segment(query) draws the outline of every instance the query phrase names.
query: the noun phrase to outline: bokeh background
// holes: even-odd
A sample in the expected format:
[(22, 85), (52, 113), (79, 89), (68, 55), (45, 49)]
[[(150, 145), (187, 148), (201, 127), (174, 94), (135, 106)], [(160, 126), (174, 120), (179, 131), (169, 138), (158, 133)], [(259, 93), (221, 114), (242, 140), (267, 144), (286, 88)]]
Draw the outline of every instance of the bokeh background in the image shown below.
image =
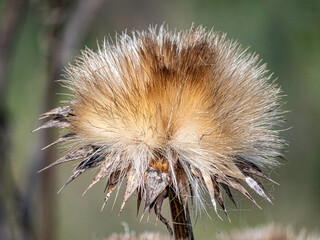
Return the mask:
[[(291, 225), (298, 229), (304, 228), (310, 231), (318, 231), (320, 224), (320, 42), (320, 2), (316, 0), (271, 0), (267, 1), (197, 0), (108, 0), (55, 0), (0, 0), (0, 7), (0, 239), (104, 239), (113, 233), (155, 231), (166, 233), (165, 227), (160, 223), (156, 226), (153, 215), (148, 223), (145, 217), (140, 223), (136, 216), (135, 197), (132, 198), (119, 218), (118, 211), (122, 196), (120, 188), (118, 201), (114, 201), (114, 194), (104, 211), (100, 212), (104, 195), (104, 184), (98, 184), (83, 197), (81, 195), (93, 177), (95, 172), (88, 173), (78, 179), (59, 194), (55, 194), (67, 179), (75, 165), (69, 164), (38, 174), (39, 169), (61, 155), (58, 147), (51, 150), (39, 151), (57, 133), (48, 131), (34, 133), (30, 132), (40, 125), (39, 114), (55, 106), (66, 97), (55, 93), (68, 93), (53, 81), (61, 77), (63, 66), (72, 61), (85, 46), (97, 50), (97, 40), (101, 41), (106, 36), (127, 30), (147, 28), (151, 24), (168, 24), (170, 28), (185, 29), (190, 27), (192, 23), (228, 33), (228, 37), (238, 41), (246, 48), (250, 46), (250, 51), (259, 53), (285, 93), (285, 109), (289, 110), (283, 134), (290, 144), (285, 153), (287, 161), (271, 175), (281, 186), (268, 185), (268, 188), (274, 197), (274, 206), (262, 200), (257, 201), (263, 208), (262, 211), (238, 195), (239, 209), (235, 209), (229, 201), (228, 206), (232, 223), (218, 219), (210, 206), (207, 213), (193, 214), (194, 231), (196, 239), (211, 239), (233, 229), (242, 229), (272, 222), (283, 225)], [(165, 215), (169, 218), (168, 204), (165, 204)]]

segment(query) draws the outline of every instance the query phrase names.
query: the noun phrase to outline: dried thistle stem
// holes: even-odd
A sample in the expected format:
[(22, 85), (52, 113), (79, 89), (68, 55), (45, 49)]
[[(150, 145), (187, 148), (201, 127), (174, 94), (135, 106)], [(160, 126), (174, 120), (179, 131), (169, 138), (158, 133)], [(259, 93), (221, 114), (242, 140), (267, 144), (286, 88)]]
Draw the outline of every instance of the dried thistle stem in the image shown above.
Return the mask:
[(182, 203), (177, 196), (173, 188), (171, 186), (169, 189), (169, 198), (171, 213), (173, 223), (174, 233), (174, 238), (178, 240), (187, 239), (192, 240), (194, 239), (191, 220), (189, 215), (188, 206), (184, 207)]

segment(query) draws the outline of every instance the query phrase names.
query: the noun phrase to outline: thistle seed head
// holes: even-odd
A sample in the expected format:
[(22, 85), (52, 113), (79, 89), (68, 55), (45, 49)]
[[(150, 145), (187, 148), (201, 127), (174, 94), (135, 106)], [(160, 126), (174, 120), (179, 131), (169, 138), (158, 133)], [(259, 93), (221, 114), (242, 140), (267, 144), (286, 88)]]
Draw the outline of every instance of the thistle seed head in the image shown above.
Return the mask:
[(204, 204), (203, 195), (208, 193), (216, 212), (218, 204), (227, 215), (222, 190), (235, 203), (230, 189), (236, 189), (255, 204), (257, 203), (244, 186), (251, 188), (260, 196), (271, 201), (259, 179), (263, 178), (272, 181), (261, 169), (273, 168), (278, 164), (277, 158), (282, 156), (280, 152), (285, 142), (279, 136), (279, 126), (282, 122), (282, 118), (280, 89), (271, 79), (265, 65), (261, 65), (257, 55), (248, 53), (237, 43), (213, 31), (207, 31), (201, 27), (182, 32), (171, 31), (162, 26), (158, 29), (152, 28), (146, 31), (136, 31), (130, 36), (125, 33), (116, 37), (115, 43), (103, 42), (96, 52), (86, 49), (76, 61), (74, 65), (67, 66), (64, 83), (71, 91), (73, 98), (62, 106), (45, 113), (42, 117), (51, 119), (38, 129), (51, 128), (65, 128), (68, 133), (52, 144), (68, 141), (70, 152), (46, 168), (66, 162), (81, 160), (65, 186), (87, 170), (95, 168), (99, 170), (88, 189), (101, 180), (108, 179), (105, 203), (115, 188), (125, 181), (126, 187), (121, 211), (129, 197), (136, 191), (138, 192), (138, 212), (142, 197), (145, 198), (144, 213), (154, 208), (157, 217), (165, 222), (161, 214), (162, 201), (168, 196), (168, 188), (173, 188), (177, 196), (185, 207), (190, 196), (197, 203)]
[(253, 228), (249, 229), (245, 229), (233, 231), (229, 234), (226, 235), (224, 234), (217, 238), (219, 240), (245, 240), (249, 239), (252, 240), (319, 240), (320, 238), (319, 234), (315, 232), (309, 232), (305, 229), (301, 229), (300, 231), (297, 231), (290, 226), (280, 226), (273, 223), (269, 225), (264, 226), (260, 226)]

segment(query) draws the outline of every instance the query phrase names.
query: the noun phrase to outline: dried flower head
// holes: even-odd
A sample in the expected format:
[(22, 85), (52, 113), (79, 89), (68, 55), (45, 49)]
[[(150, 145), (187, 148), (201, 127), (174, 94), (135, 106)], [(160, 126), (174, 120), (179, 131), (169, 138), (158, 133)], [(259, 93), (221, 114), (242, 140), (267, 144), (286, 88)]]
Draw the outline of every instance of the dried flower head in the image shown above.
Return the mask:
[(170, 240), (170, 238), (168, 236), (162, 235), (158, 233), (149, 232), (145, 232), (137, 236), (129, 234), (122, 234), (124, 235), (118, 234), (113, 234), (108, 238), (104, 240)]
[(269, 224), (271, 225), (261, 226), (249, 229), (245, 229), (233, 231), (227, 235), (223, 234), (217, 240), (249, 240), (247, 239), (254, 240), (319, 240), (320, 238), (319, 234), (315, 232), (309, 232), (305, 229), (301, 229), (300, 231), (297, 231), (290, 226), (282, 226), (278, 224)]
[(276, 158), (281, 157), (280, 151), (284, 143), (277, 128), (282, 121), (280, 90), (271, 80), (265, 65), (261, 65), (258, 56), (247, 53), (236, 43), (213, 31), (207, 31), (201, 27), (183, 32), (169, 31), (162, 26), (159, 30), (152, 28), (143, 32), (135, 31), (130, 37), (125, 33), (117, 37), (114, 44), (105, 41), (96, 52), (86, 49), (74, 64), (66, 69), (65, 84), (72, 92), (73, 98), (62, 106), (43, 114), (43, 118), (52, 118), (38, 129), (51, 128), (65, 128), (68, 133), (53, 143), (68, 142), (70, 152), (46, 168), (67, 162), (82, 160), (65, 185), (90, 169), (100, 168), (88, 189), (104, 178), (108, 179), (105, 203), (116, 187), (126, 180), (126, 188), (120, 212), (129, 198), (137, 189), (138, 195), (138, 210), (142, 199), (145, 195), (145, 212), (154, 208), (156, 214), (162, 221), (166, 221), (161, 215), (161, 208), (163, 201), (168, 195), (168, 189), (172, 188), (185, 208), (190, 196), (198, 203), (204, 204), (203, 194), (209, 193), (215, 210), (217, 213), (217, 202), (227, 215), (222, 193), (222, 189), (234, 203), (230, 188), (237, 190), (256, 204), (256, 202), (243, 185), (247, 185), (262, 197), (270, 201), (259, 179), (263, 178), (272, 181), (261, 169), (275, 167), (278, 163)]

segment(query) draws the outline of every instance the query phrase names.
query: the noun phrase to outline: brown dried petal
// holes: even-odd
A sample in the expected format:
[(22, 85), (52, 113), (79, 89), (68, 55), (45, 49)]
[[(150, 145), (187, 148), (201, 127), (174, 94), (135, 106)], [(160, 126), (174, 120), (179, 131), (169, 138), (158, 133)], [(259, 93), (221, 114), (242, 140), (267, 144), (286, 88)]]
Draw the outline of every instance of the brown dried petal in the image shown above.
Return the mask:
[(71, 111), (72, 113), (72, 110), (70, 106), (66, 105), (67, 106), (63, 106), (55, 108), (41, 115), (40, 119), (46, 118), (51, 116), (58, 115), (66, 117)]
[[(88, 158), (86, 159), (81, 162), (73, 173), (72, 175), (64, 185), (59, 191), (59, 192), (64, 189), (67, 185), (80, 175), (88, 170), (98, 166), (102, 164), (102, 158), (103, 160), (105, 156), (99, 155), (97, 154), (98, 150), (90, 156), (86, 157)], [(93, 149), (96, 149), (94, 146)]]
[(261, 208), (252, 197), (247, 190), (243, 187), (239, 181), (233, 178), (229, 177), (217, 177), (217, 182), (226, 184), (227, 185), (236, 190), (245, 196), (254, 203), (257, 207), (261, 209)]
[(75, 170), (72, 175), (71, 175), (67, 181), (61, 188), (58, 192), (59, 193), (71, 182), (83, 173), (89, 169), (78, 169), (80, 170)]
[(278, 183), (273, 180), (265, 174), (262, 171), (259, 167), (252, 163), (248, 162), (238, 162), (237, 165), (238, 167), (245, 175), (249, 173), (268, 180), (271, 182), (275, 183), (275, 184), (279, 185)]
[(71, 133), (67, 134), (58, 139), (52, 143), (42, 148), (41, 150), (44, 150), (54, 145), (62, 142), (65, 141), (73, 139), (77, 136), (76, 135), (75, 133)]
[(232, 201), (236, 208), (238, 208), (236, 203), (230, 190), (230, 189), (226, 184), (220, 183), (220, 187), (221, 185), (224, 189), (230, 200)]
[(268, 196), (267, 196), (263, 190), (256, 181), (252, 178), (248, 176), (248, 177), (245, 178), (246, 181), (249, 187), (250, 187), (259, 195), (267, 200), (271, 203), (272, 203), (272, 202)]
[(84, 192), (83, 195), (97, 183), (102, 179), (108, 175), (109, 173), (109, 169), (112, 164), (113, 163), (109, 161), (105, 161), (102, 165), (99, 172), (98, 173), (92, 181), (90, 185), (88, 187)]
[(138, 179), (137, 178), (135, 169), (131, 168), (127, 173), (127, 177), (126, 188), (122, 205), (121, 206), (119, 214), (121, 213), (125, 205), (125, 204), (129, 198), (137, 188), (139, 185)]
[(51, 128), (66, 128), (70, 127), (70, 124), (66, 119), (58, 117), (56, 118), (55, 118), (46, 122), (41, 126), (38, 128), (32, 131), (34, 132), (42, 129)]
[(121, 172), (119, 169), (111, 174), (107, 184), (106, 189), (107, 193), (104, 199), (104, 201), (103, 205), (101, 209), (101, 211), (103, 210), (109, 198), (116, 187), (119, 181), (121, 176), (120, 177)]
[(138, 188), (137, 192), (138, 190), (137, 205), (137, 217), (138, 215), (142, 199), (144, 192), (143, 188)]
[(224, 202), (221, 191), (220, 190), (218, 183), (214, 180), (216, 179), (212, 179), (212, 182), (214, 190), (214, 194), (215, 198), (218, 202), (221, 207), (224, 211), (229, 221), (230, 223), (231, 221), (228, 214), (224, 204)]
[(212, 203), (217, 216), (222, 220), (222, 219), (218, 213), (217, 210), (217, 206), (215, 200), (215, 190), (213, 184), (213, 183), (209, 174), (205, 172), (202, 172), (202, 176), (207, 188), (210, 195), (211, 201)]
[(87, 158), (94, 152), (95, 148), (91, 145), (87, 145), (87, 146), (82, 147), (62, 157), (51, 164), (47, 166), (39, 171), (37, 172), (41, 172), (47, 169), (60, 164), (63, 163), (76, 160)]

